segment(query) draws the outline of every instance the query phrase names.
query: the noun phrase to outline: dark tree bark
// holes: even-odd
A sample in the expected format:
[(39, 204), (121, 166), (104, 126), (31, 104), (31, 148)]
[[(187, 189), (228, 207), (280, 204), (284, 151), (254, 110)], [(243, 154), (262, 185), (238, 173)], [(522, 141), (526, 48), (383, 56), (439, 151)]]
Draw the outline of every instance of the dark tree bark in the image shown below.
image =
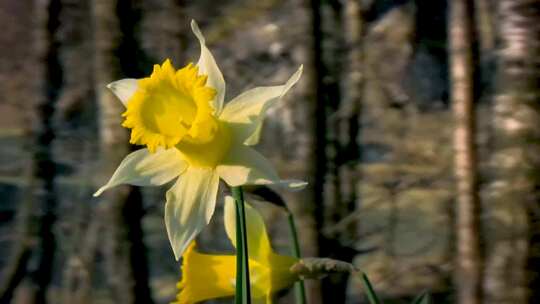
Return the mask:
[[(292, 117), (297, 117), (294, 123), (293, 128), (286, 145), (292, 147), (299, 147), (291, 151), (286, 151), (285, 158), (289, 157), (301, 164), (302, 173), (306, 178), (309, 184), (306, 189), (292, 197), (290, 207), (297, 220), (298, 228), (303, 234), (300, 240), (303, 256), (319, 256), (322, 238), (321, 230), (324, 218), (323, 192), (326, 166), (325, 143), (326, 125), (324, 103), (322, 99), (321, 48), (319, 23), (321, 18), (318, 9), (319, 5), (317, 0), (296, 0), (295, 4), (298, 15), (295, 21), (297, 27), (301, 29), (293, 54), (295, 61), (304, 65), (303, 75), (300, 81), (291, 93), (298, 102), (292, 103), (290, 109)], [(314, 281), (306, 281), (308, 303), (322, 303), (320, 282)]]
[[(363, 15), (363, 9), (359, 1), (349, 0), (345, 2), (343, 9), (343, 16), (344, 38), (347, 55), (344, 66), (343, 83), (342, 98), (338, 112), (338, 136), (341, 153), (338, 153), (341, 157), (339, 174), (340, 178), (340, 191), (343, 202), (341, 208), (341, 217), (344, 217), (356, 210), (358, 200), (359, 196), (357, 192), (359, 177), (358, 165), (361, 161), (360, 148), (361, 107), (363, 92), (363, 80), (364, 76), (363, 65), (363, 49), (362, 44), (365, 33)], [(348, 228), (349, 238), (355, 240), (356, 225)]]
[[(360, 2), (352, 0), (341, 3), (332, 0), (329, 5), (325, 4), (320, 8), (323, 13), (321, 18), (324, 40), (323, 45), (335, 44), (334, 48), (328, 47), (322, 49), (323, 55), (322, 72), (325, 79), (329, 78), (334, 81), (323, 81), (324, 112), (336, 111), (328, 121), (326, 147), (328, 155), (325, 182), (326, 180), (324, 202), (328, 207), (324, 216), (325, 220), (322, 232), (325, 244), (324, 255), (343, 261), (351, 262), (357, 252), (354, 248), (357, 241), (356, 221), (343, 222), (348, 216), (356, 211), (358, 202), (360, 197), (358, 192), (360, 173), (358, 168), (361, 159), (359, 142), (360, 138), (360, 110), (363, 88), (363, 58), (362, 41), (364, 34), (363, 8)], [(345, 303), (346, 299), (349, 274), (345, 273), (332, 275), (322, 280), (323, 302)], [(344, 60), (334, 59), (341, 58), (339, 51), (344, 49)]]
[[(104, 87), (109, 83), (121, 77), (122, 66), (128, 65), (128, 59), (132, 60), (131, 66), (136, 66), (134, 51), (128, 53), (126, 47), (122, 43), (134, 44), (133, 32), (125, 32), (133, 26), (123, 27), (122, 18), (130, 18), (131, 1), (127, 0), (112, 1), (108, 0), (93, 0), (92, 5), (92, 16), (94, 27), (94, 47), (95, 51), (94, 66), (94, 87), (98, 101), (101, 148), (104, 170), (109, 173), (113, 172), (121, 161), (130, 151), (128, 132), (121, 127), (121, 114), (124, 110), (122, 104)], [(143, 214), (141, 194), (137, 189), (125, 186), (109, 190), (104, 196), (107, 201), (107, 209), (104, 215), (104, 228), (107, 232), (104, 242), (106, 261), (107, 276), (113, 292), (113, 296), (118, 303), (152, 303), (151, 295), (148, 278), (148, 268), (141, 224)]]
[[(40, 204), (40, 211), (38, 228), (39, 244), (37, 249), (38, 255), (38, 266), (33, 274), (33, 278), (36, 285), (35, 303), (40, 304), (47, 303), (47, 289), (52, 279), (56, 245), (56, 239), (53, 232), (53, 228), (57, 218), (57, 196), (55, 184), (56, 168), (52, 153), (52, 146), (56, 135), (52, 120), (62, 84), (62, 73), (58, 53), (59, 43), (57, 37), (57, 33), (60, 23), (61, 0), (49, 0), (44, 8), (37, 6), (38, 13), (43, 10), (43, 24), (46, 31), (42, 37), (42, 45), (37, 47), (44, 53), (43, 60), (45, 64), (42, 83), (43, 99), (38, 105), (39, 121), (36, 127), (37, 139), (36, 151), (34, 153), (36, 183), (35, 196)], [(38, 16), (38, 20), (42, 19)]]
[[(310, 124), (306, 126), (311, 131), (310, 150), (307, 160), (309, 168), (310, 197), (313, 205), (312, 213), (316, 235), (317, 256), (328, 256), (329, 250), (328, 239), (322, 232), (324, 229), (326, 221), (326, 211), (324, 199), (324, 192), (325, 180), (327, 173), (327, 155), (326, 153), (327, 141), (326, 135), (327, 131), (327, 107), (324, 89), (323, 79), (325, 72), (322, 55), (322, 38), (321, 23), (322, 21), (320, 8), (321, 6), (320, 0), (309, 0), (307, 6), (310, 10), (310, 19), (308, 25), (310, 31), (311, 39), (309, 47), (311, 51), (308, 58), (311, 71), (307, 70), (307, 75), (310, 82), (310, 95), (305, 102), (309, 103), (308, 114), (311, 117)], [(324, 284), (321, 283), (322, 290), (311, 290), (309, 301), (314, 303), (325, 302), (325, 297)], [(323, 297), (318, 296), (320, 291)]]
[(17, 212), (17, 225), (16, 227), (17, 243), (11, 248), (9, 258), (5, 268), (2, 273), (2, 283), (0, 286), (0, 304), (6, 304), (10, 303), (16, 288), (26, 276), (28, 263), (31, 256), (35, 241), (35, 233), (33, 227), (32, 207), (34, 206), (33, 201), (30, 196), (27, 195), (24, 200), (19, 206)]
[[(510, 282), (509, 290), (516, 290), (512, 303), (519, 303), (523, 300), (529, 303), (540, 303), (540, 104), (540, 6), (537, 0), (501, 0), (498, 4), (498, 11), (500, 48), (498, 54), (497, 88), (494, 111), (495, 117), (495, 128), (496, 152), (493, 163), (496, 167), (498, 187), (497, 199), (506, 204), (511, 204), (513, 209), (522, 211), (526, 224), (526, 232), (524, 238), (527, 244), (523, 267), (524, 275), (521, 282)], [(514, 255), (520, 254), (515, 247)]]
[(456, 265), (455, 281), (457, 286), (457, 302), (463, 304), (478, 304), (482, 303), (483, 262), (481, 250), (481, 233), (480, 218), (481, 210), (478, 186), (476, 134), (476, 127), (475, 108), (477, 84), (476, 70), (478, 51), (476, 45), (475, 22), (473, 1), (463, 0), (455, 0), (450, 3), (449, 34), (450, 45), (451, 89), (451, 94), (454, 117), (454, 168), (456, 183), (456, 230), (457, 252), (455, 257)]

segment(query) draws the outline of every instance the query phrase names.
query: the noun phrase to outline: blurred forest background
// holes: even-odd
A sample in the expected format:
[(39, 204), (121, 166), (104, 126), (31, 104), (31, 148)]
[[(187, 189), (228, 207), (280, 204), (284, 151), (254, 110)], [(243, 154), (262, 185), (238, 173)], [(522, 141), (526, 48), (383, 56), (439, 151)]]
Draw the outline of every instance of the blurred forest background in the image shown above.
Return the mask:
[[(104, 85), (119, 78), (148, 76), (153, 64), (170, 57), (177, 68), (199, 58), (199, 46), (188, 25), (192, 18), (198, 21), (227, 82), (227, 100), (250, 87), (282, 83), (302, 63), (306, 69), (300, 83), (269, 114), (259, 151), (273, 159), (283, 177), (307, 178), (311, 186), (299, 193), (281, 193), (298, 219), (304, 255), (330, 257), (352, 262), (367, 273), (386, 303), (405, 303), (424, 289), (432, 291), (435, 303), (540, 303), (540, 1), (534, 0), (141, 0), (0, 0), (0, 303), (168, 303), (174, 299), (180, 272), (168, 243), (163, 222), (164, 189), (119, 188), (98, 199), (91, 194), (105, 182), (129, 149), (126, 130), (120, 127), (122, 107)], [(335, 274), (319, 282), (308, 282), (309, 303), (366, 303), (359, 280)], [(290, 252), (284, 211), (259, 202), (278, 252)], [(211, 252), (233, 252), (226, 239), (219, 206), (211, 224), (198, 238), (203, 250)], [(291, 292), (283, 292), (276, 302), (293, 303)]]

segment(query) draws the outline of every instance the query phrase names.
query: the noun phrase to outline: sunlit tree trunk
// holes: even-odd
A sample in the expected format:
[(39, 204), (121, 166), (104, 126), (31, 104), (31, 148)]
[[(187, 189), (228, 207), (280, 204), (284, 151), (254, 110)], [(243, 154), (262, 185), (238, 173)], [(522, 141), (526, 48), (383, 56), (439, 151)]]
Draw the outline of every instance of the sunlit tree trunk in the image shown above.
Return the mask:
[[(498, 74), (494, 113), (496, 130), (495, 138), (497, 150), (493, 162), (497, 175), (497, 200), (520, 212), (520, 218), (525, 220), (525, 234), (519, 234), (518, 238), (527, 244), (522, 265), (514, 263), (511, 268), (521, 270), (518, 279), (505, 286), (513, 296), (511, 303), (540, 303), (540, 86), (540, 26), (540, 6), (538, 1), (530, 0), (501, 0), (498, 4), (499, 36), (501, 44), (498, 53)], [(519, 256), (520, 252), (515, 245), (512, 256)]]
[(455, 0), (450, 3), (450, 13), (449, 24), (451, 83), (452, 104), (454, 116), (454, 143), (456, 190), (456, 228), (457, 254), (455, 258), (456, 264), (456, 273), (455, 280), (457, 287), (457, 298), (459, 304), (482, 304), (482, 274), (483, 264), (481, 250), (481, 236), (480, 217), (481, 209), (478, 188), (476, 144), (475, 138), (476, 130), (475, 106), (477, 85), (476, 76), (477, 54), (473, 2), (466, 0)]
[[(108, 190), (104, 197), (107, 201), (107, 208), (97, 216), (103, 216), (105, 221), (104, 228), (106, 232), (104, 240), (107, 278), (112, 288), (115, 300), (119, 303), (152, 303), (148, 279), (148, 268), (141, 224), (143, 214), (141, 194), (138, 190), (126, 186)], [(122, 53), (121, 42), (126, 41), (133, 41), (131, 36), (123, 36), (121, 30), (122, 21), (119, 14), (123, 17), (129, 18), (130, 1), (126, 0), (113, 1), (109, 0), (93, 0), (92, 5), (92, 18), (94, 26), (94, 47), (95, 51), (94, 66), (94, 88), (97, 99), (99, 112), (99, 122), (103, 170), (110, 174), (114, 171), (120, 162), (130, 151), (128, 134), (127, 130), (121, 127), (121, 115), (124, 110), (123, 105), (106, 89), (105, 85), (120, 78)], [(136, 65), (136, 61), (131, 64)]]

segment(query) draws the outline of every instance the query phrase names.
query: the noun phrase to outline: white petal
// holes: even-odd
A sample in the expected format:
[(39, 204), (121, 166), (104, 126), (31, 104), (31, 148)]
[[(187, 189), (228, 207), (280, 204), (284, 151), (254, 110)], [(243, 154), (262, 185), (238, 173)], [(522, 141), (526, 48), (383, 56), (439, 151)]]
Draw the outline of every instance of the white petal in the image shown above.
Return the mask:
[(189, 167), (179, 178), (172, 188), (166, 193), (165, 220), (168, 235), (176, 260), (180, 258), (189, 244), (196, 236), (209, 222), (213, 214), (215, 207), (219, 182), (219, 177), (212, 169)]
[(220, 177), (230, 186), (251, 185), (257, 184), (262, 185), (274, 184), (287, 187), (293, 190), (299, 190), (305, 187), (306, 183), (294, 180), (280, 180), (274, 168), (269, 160), (253, 149), (249, 147), (241, 145), (234, 145), (231, 149), (220, 165), (216, 169)]
[(146, 148), (131, 153), (124, 158), (108, 182), (93, 195), (98, 197), (103, 191), (121, 184), (127, 184), (139, 186), (158, 186), (166, 183), (178, 176), (186, 169), (187, 165), (182, 159), (178, 150), (176, 149), (159, 150), (154, 153), (150, 153)]
[(206, 48), (205, 39), (198, 26), (194, 19), (191, 22), (191, 27), (193, 32), (199, 41), (200, 42), (201, 52), (199, 60), (197, 64), (199, 68), (199, 74), (203, 74), (208, 76), (207, 85), (215, 89), (216, 91), (216, 96), (214, 100), (214, 106), (216, 117), (220, 114), (223, 107), (224, 98), (225, 94), (225, 82), (222, 74), (213, 56), (207, 47)]
[(106, 86), (117, 96), (124, 106), (126, 106), (128, 101), (136, 91), (138, 87), (137, 79), (126, 78), (126, 79), (119, 80), (111, 83)]
[[(263, 263), (264, 264), (268, 264), (267, 260), (272, 251), (271, 246), (263, 218), (257, 210), (252, 207), (246, 202), (245, 205), (246, 227), (248, 233), (247, 237), (248, 241), (248, 252), (250, 259), (254, 259)], [(236, 247), (236, 205), (233, 197), (229, 196), (225, 196), (224, 218), (225, 230), (233, 246)]]
[(255, 145), (259, 140), (260, 132), (266, 111), (284, 95), (300, 78), (302, 73), (303, 67), (301, 66), (289, 79), (284, 85), (268, 87), (259, 87), (246, 91), (235, 98), (226, 105), (219, 119), (229, 122), (236, 138), (246, 145)]

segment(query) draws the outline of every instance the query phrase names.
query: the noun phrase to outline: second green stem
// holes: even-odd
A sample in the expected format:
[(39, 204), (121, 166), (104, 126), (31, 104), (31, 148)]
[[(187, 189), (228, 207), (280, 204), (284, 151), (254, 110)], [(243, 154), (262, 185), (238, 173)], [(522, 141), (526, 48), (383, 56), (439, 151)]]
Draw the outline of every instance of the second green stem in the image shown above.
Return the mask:
[[(287, 211), (287, 217), (289, 225), (290, 234), (291, 234), (293, 246), (293, 254), (297, 259), (301, 259), (301, 252), (299, 243), (298, 239), (298, 235), (293, 214), (289, 211)], [(295, 283), (295, 296), (297, 304), (307, 304), (306, 295), (304, 282), (305, 281), (301, 280)]]

